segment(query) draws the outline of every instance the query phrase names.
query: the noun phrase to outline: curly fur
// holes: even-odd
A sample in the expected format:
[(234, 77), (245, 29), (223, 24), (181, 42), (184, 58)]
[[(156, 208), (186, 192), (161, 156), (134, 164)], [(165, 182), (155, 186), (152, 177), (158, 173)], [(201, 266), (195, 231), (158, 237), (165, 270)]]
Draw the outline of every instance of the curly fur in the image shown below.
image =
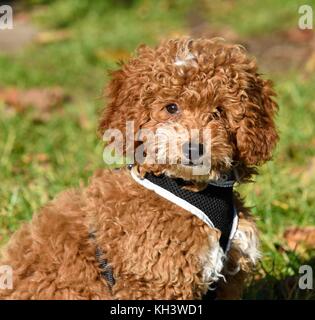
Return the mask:
[[(0, 298), (13, 299), (200, 299), (212, 283), (217, 282), (217, 298), (240, 298), (244, 280), (259, 256), (257, 231), (252, 217), (236, 192), (235, 201), (240, 216), (239, 229), (226, 256), (218, 248), (219, 231), (211, 228), (191, 214), (137, 184), (126, 169), (116, 170), (101, 170), (96, 172), (88, 187), (82, 190), (67, 191), (46, 206), (14, 235), (6, 248), (1, 264), (11, 265), (14, 271), (13, 290), (0, 290)], [(270, 82), (262, 79), (258, 73), (255, 61), (248, 56), (242, 47), (229, 44), (217, 39), (184, 39), (166, 41), (154, 49), (140, 45), (137, 55), (112, 74), (112, 79), (107, 90), (108, 105), (101, 116), (99, 131), (101, 136), (107, 128), (116, 128), (124, 132), (126, 121), (134, 120), (136, 130), (145, 128), (154, 132), (163, 124), (168, 128), (210, 129), (211, 141), (205, 152), (206, 161), (211, 162), (211, 170), (199, 176), (193, 176), (191, 168), (181, 165), (176, 157), (172, 159), (172, 164), (136, 163), (141, 175), (149, 171), (158, 174), (164, 173), (190, 181), (192, 190), (199, 191), (209, 179), (215, 179), (233, 168), (238, 175), (239, 182), (246, 182), (255, 172), (255, 166), (263, 163), (269, 159), (278, 137), (275, 129), (274, 118), (277, 108)], [(113, 269), (116, 284), (111, 288), (101, 276), (98, 262), (95, 255), (97, 245)], [(181, 110), (175, 115), (168, 114), (164, 107), (170, 103), (176, 103)], [(89, 237), (89, 232), (94, 232), (95, 240)], [(209, 140), (209, 136), (205, 135), (202, 139)], [(168, 154), (165, 148), (161, 154)], [(129, 150), (125, 144), (125, 153)]]

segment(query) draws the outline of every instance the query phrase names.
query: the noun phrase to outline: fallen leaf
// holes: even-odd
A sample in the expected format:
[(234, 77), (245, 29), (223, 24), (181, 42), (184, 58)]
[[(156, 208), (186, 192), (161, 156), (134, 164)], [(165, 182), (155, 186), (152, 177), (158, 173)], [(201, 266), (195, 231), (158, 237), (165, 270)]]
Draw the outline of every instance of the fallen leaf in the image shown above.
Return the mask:
[(45, 31), (38, 33), (35, 39), (36, 42), (42, 44), (47, 44), (62, 41), (69, 39), (73, 36), (72, 35), (71, 31), (67, 30), (54, 30), (52, 31)]
[(22, 159), (23, 163), (28, 164), (32, 162), (35, 162), (41, 164), (47, 164), (49, 161), (49, 156), (45, 153), (38, 153), (36, 154), (26, 154), (22, 156)]
[(262, 193), (262, 189), (259, 185), (255, 185), (254, 190), (256, 196), (259, 197)]
[(313, 181), (315, 180), (315, 157), (312, 157), (307, 166), (303, 171), (303, 173), (301, 177), (301, 181), (303, 184), (304, 185), (308, 185)]
[(17, 112), (23, 112), (29, 109), (37, 110), (37, 114), (34, 118), (38, 118), (44, 121), (48, 120), (50, 112), (55, 110), (61, 107), (63, 103), (70, 100), (70, 96), (66, 94), (62, 89), (58, 87), (48, 88), (41, 89), (37, 88), (26, 90), (21, 90), (17, 88), (8, 88), (0, 89), (0, 99), (8, 108), (12, 108)]
[(315, 248), (315, 227), (311, 226), (307, 226), (309, 227), (291, 227), (286, 229), (283, 235), (287, 242), (290, 249), (292, 250), (296, 250), (300, 246), (308, 248)]
[(49, 161), (49, 156), (45, 153), (39, 153), (35, 155), (36, 159), (39, 163), (45, 163)]
[(120, 48), (118, 49), (100, 49), (95, 52), (96, 57), (100, 60), (107, 61), (124, 61), (130, 58), (130, 54), (127, 50)]
[(315, 50), (308, 59), (305, 65), (305, 69), (308, 73), (312, 73), (315, 72)]
[(289, 209), (289, 205), (288, 204), (277, 200), (273, 200), (272, 203), (274, 206), (282, 208), (283, 210), (287, 210)]
[(82, 129), (87, 129), (91, 128), (91, 124), (88, 118), (85, 114), (80, 114), (79, 117), (79, 124)]
[(287, 36), (288, 40), (294, 43), (308, 43), (313, 39), (314, 35), (314, 34), (313, 30), (309, 29), (301, 30), (303, 29), (296, 28), (292, 28), (294, 29), (290, 29), (284, 34)]

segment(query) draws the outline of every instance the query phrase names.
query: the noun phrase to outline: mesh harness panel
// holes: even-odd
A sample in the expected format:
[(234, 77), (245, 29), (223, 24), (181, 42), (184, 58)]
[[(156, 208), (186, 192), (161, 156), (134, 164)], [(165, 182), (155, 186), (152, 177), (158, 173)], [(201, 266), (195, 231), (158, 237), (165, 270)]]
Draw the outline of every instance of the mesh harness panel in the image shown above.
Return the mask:
[(150, 173), (145, 175), (145, 178), (154, 184), (170, 192), (174, 195), (186, 201), (206, 214), (211, 221), (214, 227), (221, 231), (220, 245), (224, 251), (226, 251), (232, 229), (234, 218), (236, 213), (234, 208), (233, 197), (233, 186), (234, 182), (233, 180), (229, 180), (219, 183), (208, 184), (208, 186), (203, 190), (199, 192), (194, 192), (183, 188), (183, 180), (171, 178), (164, 175), (156, 176)]

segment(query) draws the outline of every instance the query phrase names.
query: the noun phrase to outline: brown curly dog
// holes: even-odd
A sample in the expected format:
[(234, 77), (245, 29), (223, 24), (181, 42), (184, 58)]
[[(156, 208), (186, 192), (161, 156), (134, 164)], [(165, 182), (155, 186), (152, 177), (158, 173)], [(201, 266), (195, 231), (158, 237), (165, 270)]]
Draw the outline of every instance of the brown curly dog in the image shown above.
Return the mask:
[[(99, 129), (101, 135), (109, 129), (119, 129), (123, 136), (123, 156), (149, 141), (133, 136), (135, 142), (127, 144), (126, 121), (133, 121), (135, 133), (142, 129), (155, 133), (162, 127), (169, 133), (171, 128), (178, 134), (188, 131), (209, 129), (197, 147), (204, 163), (211, 163), (210, 169), (196, 174), (195, 169), (202, 166), (191, 157), (195, 136), (183, 134), (189, 147), (185, 151), (182, 143), (175, 143), (175, 151), (171, 153), (167, 144), (147, 143), (159, 161), (164, 157), (165, 162), (147, 161), (146, 154), (153, 154), (146, 149), (143, 162), (136, 159), (131, 171), (126, 168), (96, 172), (87, 189), (66, 191), (46, 206), (17, 232), (7, 246), (0, 265), (10, 265), (13, 271), (13, 287), (0, 290), (0, 298), (5, 299), (201, 299), (207, 292), (210, 286), (215, 286), (215, 298), (221, 299), (241, 297), (244, 280), (259, 257), (258, 238), (254, 220), (236, 192), (231, 193), (238, 218), (238, 226), (225, 251), (219, 245), (221, 230), (211, 226), (190, 211), (138, 183), (149, 174), (155, 177), (163, 176), (170, 180), (183, 182), (183, 190), (198, 195), (207, 188), (209, 182), (222, 181), (223, 177), (232, 173), (237, 183), (247, 182), (256, 172), (255, 167), (270, 159), (272, 150), (278, 139), (274, 121), (277, 105), (273, 100), (274, 93), (269, 81), (263, 80), (258, 73), (255, 61), (247, 56), (242, 46), (228, 44), (219, 39), (184, 39), (166, 41), (154, 49), (144, 46), (139, 47), (137, 55), (112, 74), (112, 78), (107, 91), (108, 104), (101, 117)], [(185, 164), (180, 162), (178, 157), (183, 154), (190, 161)]]

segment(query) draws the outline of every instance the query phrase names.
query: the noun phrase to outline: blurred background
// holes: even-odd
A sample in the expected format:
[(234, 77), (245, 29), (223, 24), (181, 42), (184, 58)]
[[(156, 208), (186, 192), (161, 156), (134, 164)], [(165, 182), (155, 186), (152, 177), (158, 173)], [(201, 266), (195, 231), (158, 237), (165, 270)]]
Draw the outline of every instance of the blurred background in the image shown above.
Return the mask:
[(315, 290), (300, 290), (298, 286), (300, 266), (304, 264), (312, 265), (315, 274), (315, 60), (315, 31), (298, 29), (299, 5), (311, 4), (315, 16), (315, 1), (300, 0), (226, 0), (221, 1), (199, 0), (163, 0), (159, 1), (139, 0), (66, 0), (26, 0), (21, 1), (0, 1), (0, 5), (8, 4), (13, 7), (13, 30), (0, 30), (0, 245), (4, 244), (16, 229), (46, 202), (65, 189), (84, 186), (95, 169), (105, 166), (102, 160), (102, 144), (96, 137), (97, 120), (100, 110), (106, 103), (102, 97), (103, 89), (108, 80), (107, 71), (117, 68), (117, 61), (126, 60), (133, 55), (139, 43), (154, 45), (163, 39), (189, 35), (195, 37), (224, 37), (229, 41), (242, 44), (251, 54), (256, 56), (262, 73), (274, 81), (280, 110), (277, 119), (281, 139), (272, 161), (262, 167), (255, 183), (243, 186), (239, 190), (246, 198), (247, 205), (252, 207), (261, 233), (263, 257), (254, 275), (248, 282), (245, 299), (315, 299)]

